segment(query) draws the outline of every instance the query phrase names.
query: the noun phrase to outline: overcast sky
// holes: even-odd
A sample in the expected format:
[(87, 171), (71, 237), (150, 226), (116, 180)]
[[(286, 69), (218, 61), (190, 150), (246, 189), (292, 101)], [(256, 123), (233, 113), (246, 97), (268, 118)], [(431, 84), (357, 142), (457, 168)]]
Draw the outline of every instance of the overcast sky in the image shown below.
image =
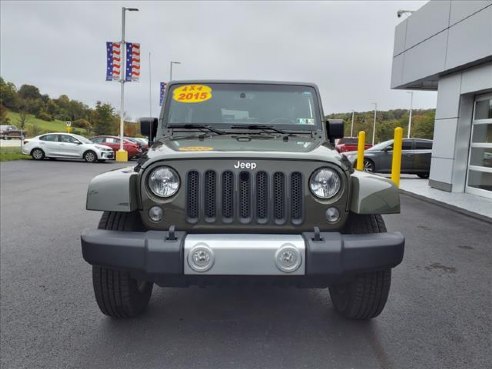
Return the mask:
[[(317, 83), (321, 91), (325, 113), (371, 110), (373, 101), (383, 110), (409, 107), (410, 95), (404, 91), (390, 89), (391, 69), (395, 26), (404, 18), (396, 18), (397, 9), (417, 10), (427, 1), (392, 1), (242, 2), (218, 2), (90, 1), (1, 1), (1, 76), (19, 87), (23, 84), (33, 84), (54, 98), (64, 93), (93, 107), (97, 100), (111, 103), (118, 110), (120, 105), (120, 83), (105, 81), (106, 41), (119, 41), (121, 37), (121, 6), (138, 7), (140, 12), (126, 12), (126, 41), (141, 43), (141, 82), (125, 84), (125, 111), (132, 118), (149, 115), (149, 51), (151, 55), (153, 115), (158, 111), (159, 82), (169, 80), (169, 64), (170, 60), (182, 62), (173, 68), (173, 79), (247, 79), (304, 81)], [(414, 92), (414, 108), (435, 108), (436, 92)]]

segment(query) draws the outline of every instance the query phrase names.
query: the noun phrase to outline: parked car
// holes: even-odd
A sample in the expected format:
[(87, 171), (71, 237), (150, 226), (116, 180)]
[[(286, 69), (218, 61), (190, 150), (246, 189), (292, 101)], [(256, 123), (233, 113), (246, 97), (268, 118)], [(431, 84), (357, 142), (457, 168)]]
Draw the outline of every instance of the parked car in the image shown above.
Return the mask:
[[(426, 139), (416, 139), (403, 139), (402, 146), (402, 150), (401, 173), (408, 174), (415, 174), (422, 178), (429, 178), (432, 147), (433, 141)], [(378, 144), (364, 151), (364, 170), (368, 172), (391, 173), (393, 146), (393, 140), (389, 140)], [(357, 158), (357, 151), (353, 151), (343, 153), (355, 167)]]
[(23, 139), (25, 135), (25, 131), (18, 129), (16, 126), (12, 125), (0, 125), (0, 138), (6, 140), (8, 139), (15, 138)]
[[(101, 135), (99, 136), (95, 136), (90, 139), (92, 142), (102, 144), (108, 146), (112, 148), (115, 154), (120, 148), (120, 138), (117, 136)], [(128, 159), (134, 159), (138, 158), (142, 155), (143, 151), (141, 147), (136, 143), (124, 138), (123, 146), (124, 150), (128, 152)]]
[(86, 210), (103, 211), (98, 229), (84, 231), (81, 236), (82, 256), (93, 268), (93, 286), (97, 303), (103, 313), (114, 318), (130, 318), (142, 313), (148, 304), (154, 284), (165, 287), (247, 284), (255, 287), (262, 283), (320, 288), (329, 287), (334, 309), (344, 317), (354, 319), (371, 319), (380, 314), (387, 300), (391, 282), (391, 270), (402, 261), (405, 241), (400, 232), (387, 232), (382, 215), (400, 212), (399, 190), (389, 179), (353, 170), (350, 163), (328, 143), (343, 136), (343, 121), (322, 119), (321, 97), (316, 86), (308, 83), (203, 81), (187, 82), (172, 81), (167, 86), (160, 118), (141, 118), (140, 125), (142, 135), (157, 137), (157, 142), (133, 169), (123, 168), (98, 175), (90, 183), (87, 193)]
[[(336, 150), (341, 153), (341, 152), (356, 151), (358, 146), (358, 138), (356, 137), (343, 137), (345, 138), (341, 138), (336, 141)], [(369, 149), (373, 145), (369, 144), (365, 144), (365, 150)]]
[(94, 162), (98, 161), (102, 162), (109, 159), (114, 159), (114, 154), (111, 148), (103, 145), (97, 144), (82, 136), (74, 134), (64, 133), (48, 133), (29, 139), (24, 140), (22, 148), (23, 154), (30, 155), (36, 160), (41, 160), (45, 158), (70, 158), (83, 159), (88, 162)]
[(144, 139), (145, 138), (131, 137), (125, 137), (125, 139), (130, 140), (130, 141), (135, 143), (141, 147), (143, 152), (144, 152), (148, 150), (148, 140)]

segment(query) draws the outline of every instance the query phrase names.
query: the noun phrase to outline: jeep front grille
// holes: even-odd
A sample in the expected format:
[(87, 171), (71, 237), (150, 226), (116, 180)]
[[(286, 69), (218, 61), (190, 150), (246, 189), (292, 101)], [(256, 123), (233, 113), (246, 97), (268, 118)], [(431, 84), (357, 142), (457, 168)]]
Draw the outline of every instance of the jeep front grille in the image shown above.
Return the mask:
[(191, 223), (205, 222), (212, 223), (220, 221), (227, 223), (238, 221), (242, 223), (275, 224), (281, 225), (290, 222), (294, 224), (301, 224), (304, 216), (304, 182), (303, 175), (299, 172), (286, 173), (282, 172), (276, 172), (271, 175), (264, 171), (253, 172), (245, 171), (238, 172), (226, 171), (219, 173), (213, 170), (199, 171), (188, 171), (186, 183), (187, 220)]

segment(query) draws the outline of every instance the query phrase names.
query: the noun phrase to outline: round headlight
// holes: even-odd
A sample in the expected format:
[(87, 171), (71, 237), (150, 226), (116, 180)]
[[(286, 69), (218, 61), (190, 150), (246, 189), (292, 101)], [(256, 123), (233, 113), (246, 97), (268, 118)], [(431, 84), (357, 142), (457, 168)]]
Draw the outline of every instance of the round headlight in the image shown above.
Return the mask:
[(174, 195), (178, 191), (180, 184), (179, 177), (176, 172), (172, 168), (162, 166), (155, 169), (151, 172), (149, 176), (148, 183), (150, 189), (152, 193), (160, 197), (169, 197)]
[(327, 168), (322, 168), (315, 171), (311, 177), (310, 182), (310, 188), (312, 192), (316, 197), (324, 199), (332, 198), (334, 196), (338, 193), (341, 187), (341, 179), (337, 172), (331, 169)]

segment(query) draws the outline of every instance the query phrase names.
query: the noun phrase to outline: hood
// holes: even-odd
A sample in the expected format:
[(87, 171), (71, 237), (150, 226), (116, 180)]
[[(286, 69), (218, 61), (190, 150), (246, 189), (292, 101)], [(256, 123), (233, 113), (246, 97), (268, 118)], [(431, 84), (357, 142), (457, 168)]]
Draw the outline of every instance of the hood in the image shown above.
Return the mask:
[(334, 148), (331, 144), (325, 142), (321, 136), (299, 135), (293, 135), (284, 140), (284, 135), (212, 135), (203, 137), (186, 135), (182, 137), (162, 138), (153, 144), (142, 159), (140, 165), (145, 167), (156, 161), (168, 159), (211, 158), (261, 158), (329, 161), (339, 165), (343, 158)]

